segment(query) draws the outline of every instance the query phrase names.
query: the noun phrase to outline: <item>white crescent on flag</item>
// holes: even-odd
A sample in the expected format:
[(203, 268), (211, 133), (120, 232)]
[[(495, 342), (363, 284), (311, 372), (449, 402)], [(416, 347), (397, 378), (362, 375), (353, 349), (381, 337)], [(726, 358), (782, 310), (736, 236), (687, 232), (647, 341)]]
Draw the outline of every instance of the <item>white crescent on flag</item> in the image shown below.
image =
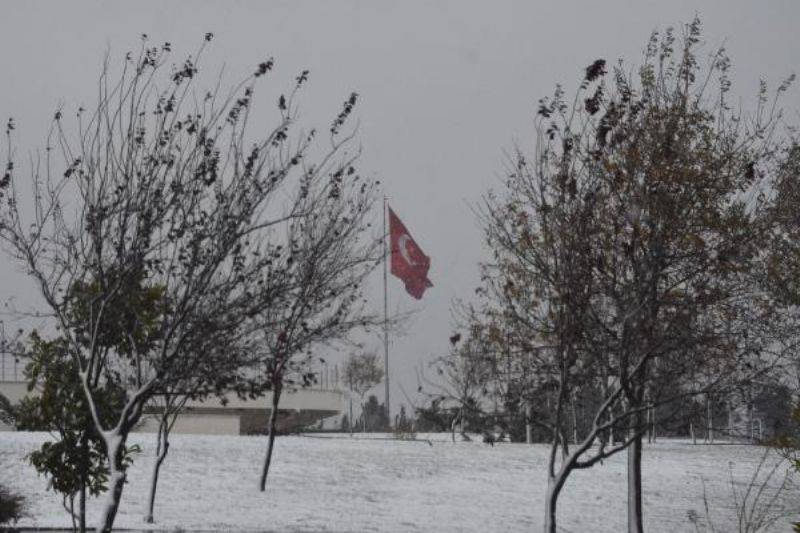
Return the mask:
[(410, 241), (410, 237), (404, 233), (399, 237), (398, 242), (398, 250), (402, 256), (409, 266), (415, 266), (416, 264), (411, 257), (411, 255), (408, 249), (408, 242)]
[(389, 229), (391, 273), (402, 280), (409, 295), (416, 299), (420, 299), (427, 288), (434, 286), (427, 276), (430, 265), (430, 258), (425, 255), (403, 224), (392, 210), (388, 207), (389, 221)]

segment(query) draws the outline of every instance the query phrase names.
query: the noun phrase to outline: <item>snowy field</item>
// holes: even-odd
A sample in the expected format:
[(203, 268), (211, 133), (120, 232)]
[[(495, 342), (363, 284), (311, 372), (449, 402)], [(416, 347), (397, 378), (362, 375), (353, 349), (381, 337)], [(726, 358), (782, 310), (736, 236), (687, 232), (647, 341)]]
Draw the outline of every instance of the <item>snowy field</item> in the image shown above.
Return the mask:
[[(433, 443), (381, 440), (356, 440), (342, 434), (317, 438), (296, 436), (279, 438), (266, 494), (256, 490), (266, 439), (259, 437), (199, 436), (175, 435), (158, 488), (155, 529), (293, 532), (476, 532), (541, 531), (546, 447), (541, 445), (499, 444), (493, 447), (477, 442), (449, 443), (449, 435), (432, 435)], [(745, 483), (759, 462), (761, 449), (737, 445), (699, 445), (663, 440), (644, 449), (644, 476), (645, 524), (647, 531), (676, 533), (696, 531), (687, 516), (692, 510), (704, 517), (703, 478), (718, 531), (735, 531), (730, 478)], [(559, 523), (564, 532), (614, 532), (625, 530), (625, 456), (619, 455), (601, 466), (578, 472), (568, 481), (560, 501)], [(24, 458), (48, 436), (41, 433), (0, 433), (0, 482), (28, 496), (30, 516), (19, 526), (56, 527), (69, 524), (60, 502)], [(144, 528), (143, 517), (155, 436), (136, 433), (132, 439), (144, 449), (131, 469), (116, 525), (121, 528)], [(773, 531), (792, 531), (786, 520)], [(800, 493), (794, 491), (790, 499), (800, 507)], [(90, 517), (98, 507), (92, 503)]]

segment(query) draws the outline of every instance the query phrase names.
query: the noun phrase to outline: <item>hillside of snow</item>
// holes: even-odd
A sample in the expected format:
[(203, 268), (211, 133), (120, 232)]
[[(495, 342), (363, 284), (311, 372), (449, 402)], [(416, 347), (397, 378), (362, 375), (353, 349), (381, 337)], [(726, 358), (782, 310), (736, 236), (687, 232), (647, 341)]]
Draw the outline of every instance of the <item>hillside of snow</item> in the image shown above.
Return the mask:
[[(547, 446), (502, 443), (493, 447), (479, 442), (449, 442), (449, 435), (432, 435), (433, 446), (425, 442), (351, 438), (345, 435), (279, 437), (266, 493), (260, 493), (256, 488), (267, 440), (261, 437), (175, 435), (161, 475), (155, 513), (156, 529), (298, 532), (465, 532), (541, 531)], [(672, 533), (696, 531), (689, 519), (690, 512), (705, 518), (704, 487), (717, 531), (736, 531), (731, 480), (741, 489), (748, 482), (761, 458), (762, 448), (742, 445), (705, 445), (663, 440), (645, 447), (643, 468), (646, 531)], [(613, 532), (625, 530), (625, 454), (588, 470), (576, 472), (568, 481), (559, 503), (559, 524), (564, 532), (592, 531)], [(58, 527), (70, 524), (59, 497), (47, 488), (46, 478), (39, 477), (24, 457), (48, 437), (47, 433), (0, 433), (0, 482), (28, 497), (28, 516), (19, 526)], [(143, 448), (130, 472), (116, 524), (119, 528), (146, 528), (143, 518), (156, 436), (135, 433), (132, 440)], [(800, 510), (800, 492), (792, 488), (785, 501)], [(787, 518), (774, 531), (792, 531)], [(97, 502), (90, 502), (90, 519), (96, 515)]]

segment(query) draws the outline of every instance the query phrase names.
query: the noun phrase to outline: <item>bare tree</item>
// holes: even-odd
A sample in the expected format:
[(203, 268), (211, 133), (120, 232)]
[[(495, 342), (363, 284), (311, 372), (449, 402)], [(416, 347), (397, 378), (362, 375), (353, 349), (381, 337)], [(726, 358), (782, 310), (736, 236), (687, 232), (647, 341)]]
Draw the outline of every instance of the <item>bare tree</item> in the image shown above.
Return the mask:
[[(489, 244), (494, 253), (494, 261), (485, 267), (483, 290), (501, 317), (500, 323), (509, 323), (511, 335), (496, 341), (514, 345), (514, 353), (536, 359), (536, 374), (550, 381), (554, 387), (549, 421), (544, 422), (552, 435), (548, 467), (548, 485), (546, 494), (545, 531), (556, 531), (556, 501), (565, 481), (580, 455), (579, 450), (570, 455), (566, 429), (566, 405), (575, 382), (583, 379), (580, 370), (586, 362), (586, 356), (581, 350), (585, 344), (584, 324), (592, 292), (591, 265), (586, 251), (596, 230), (594, 192), (596, 187), (593, 175), (584, 173), (573, 180), (562, 178), (562, 169), (571, 162), (546, 150), (550, 135), (540, 131), (537, 157), (531, 163), (519, 152), (510, 173), (507, 194), (501, 198), (491, 194), (487, 198), (482, 216)], [(561, 468), (557, 464), (559, 450), (561, 454)]]
[[(787, 462), (781, 457), (776, 457), (775, 451), (768, 447), (763, 452), (751, 475), (744, 481), (735, 478), (732, 466), (729, 473), (730, 501), (725, 507), (725, 515), (730, 517), (730, 509), (734, 509), (736, 521), (736, 532), (741, 533), (756, 533), (770, 531), (780, 521), (786, 520), (797, 515), (797, 507), (791, 494), (794, 487), (791, 470), (787, 468)], [(713, 516), (714, 506), (707, 493), (705, 480), (701, 480), (703, 484), (703, 493), (704, 521), (694, 509), (688, 512), (689, 521), (695, 526), (695, 531), (709, 531), (713, 533), (731, 530), (729, 525), (722, 529)]]
[(189, 399), (190, 395), (174, 395), (167, 392), (154, 397), (148, 405), (155, 408), (157, 413), (158, 427), (154, 462), (150, 480), (150, 484), (146, 512), (144, 519), (146, 523), (154, 523), (154, 512), (157, 489), (161, 467), (167, 456), (170, 445), (169, 436), (180, 413)]
[[(362, 412), (362, 431), (367, 431), (367, 419), (365, 411), (365, 402), (364, 398), (367, 392), (382, 381), (384, 375), (376, 352), (370, 351), (357, 354), (350, 354), (345, 363), (343, 374), (344, 380), (349, 390), (359, 395)], [(353, 424), (352, 419), (349, 423)]]
[[(261, 329), (260, 365), (263, 388), (272, 392), (268, 429), (268, 444), (260, 481), (260, 490), (264, 491), (274, 448), (280, 399), (285, 387), (308, 386), (317, 379), (310, 368), (316, 351), (340, 343), (352, 343), (351, 334), (381, 323), (367, 307), (362, 292), (364, 281), (381, 260), (380, 248), (382, 236), (372, 234), (370, 218), (377, 191), (377, 182), (360, 176), (354, 166), (358, 153), (344, 153), (339, 160), (325, 160), (319, 165), (306, 169), (307, 175), (319, 175), (325, 179), (300, 185), (298, 203), (307, 215), (292, 221), (287, 227), (287, 246), (272, 251), (274, 275), (284, 280), (278, 286), (285, 289), (273, 299), (274, 304), (260, 311), (256, 319)], [(354, 93), (345, 103), (343, 112), (331, 126), (332, 144), (337, 148), (350, 139), (337, 140), (336, 135), (357, 99)]]
[(430, 404), (442, 408), (448, 409), (450, 413), (450, 423), (451, 439), (454, 443), (457, 428), (463, 440), (468, 440), (466, 429), (469, 422), (474, 422), (483, 417), (484, 407), (483, 403), (487, 396), (487, 389), (490, 376), (490, 360), (486, 358), (484, 351), (479, 349), (480, 339), (479, 328), (473, 327), (465, 340), (461, 343), (462, 335), (457, 333), (450, 337), (451, 349), (447, 355), (436, 358), (430, 365), (436, 372), (435, 378), (428, 378), (423, 374), (418, 375), (425, 386), (421, 385), (419, 391), (422, 392), (427, 389), (426, 395)]
[[(289, 136), (298, 118), (293, 96), (307, 80), (308, 72), (299, 74), (290, 93), (277, 101), (277, 124), (270, 130), (251, 131), (251, 109), (258, 83), (268, 77), (274, 65), (271, 57), (258, 64), (252, 73), (229, 91), (221, 89), (221, 78), (209, 92), (197, 88), (198, 64), (212, 35), (208, 34), (196, 54), (170, 69), (171, 44), (149, 47), (145, 35), (139, 54), (128, 54), (117, 72), (107, 61), (99, 80), (96, 104), (75, 114), (56, 111), (44, 154), (32, 160), (29, 179), (18, 179), (12, 147), (13, 119), (5, 128), (9, 142), (0, 216), (0, 238), (11, 255), (35, 281), (56, 326), (65, 337), (97, 429), (104, 442), (110, 473), (108, 498), (99, 518), (98, 531), (111, 531), (126, 480), (125, 444), (149, 400), (159, 391), (177, 390), (208, 355), (197, 346), (230, 346), (253, 335), (253, 318), (286, 291), (280, 275), (271, 278), (274, 250), (286, 241), (280, 229), (306, 215), (302, 192), (325, 178), (310, 161), (315, 132)], [(115, 415), (113, 425), (102, 424), (94, 393), (107, 382), (126, 388), (124, 407)], [(335, 160), (343, 145), (338, 143), (315, 152), (325, 161)], [(346, 105), (330, 134), (336, 139), (351, 107)], [(153, 312), (136, 305), (136, 298), (143, 293), (154, 300)], [(27, 183), (33, 188), (30, 197), (19, 194)]]
[(191, 373), (187, 373), (181, 380), (176, 380), (165, 390), (156, 389), (147, 406), (158, 423), (156, 447), (145, 518), (145, 523), (153, 523), (156, 494), (160, 471), (170, 448), (170, 435), (187, 402), (206, 399), (211, 396), (216, 396), (224, 403), (228, 401), (227, 395), (234, 394), (253, 399), (262, 393), (262, 387), (250, 377), (256, 362), (253, 343), (250, 339), (240, 339), (236, 344), (224, 346), (198, 344), (194, 349), (204, 354)]

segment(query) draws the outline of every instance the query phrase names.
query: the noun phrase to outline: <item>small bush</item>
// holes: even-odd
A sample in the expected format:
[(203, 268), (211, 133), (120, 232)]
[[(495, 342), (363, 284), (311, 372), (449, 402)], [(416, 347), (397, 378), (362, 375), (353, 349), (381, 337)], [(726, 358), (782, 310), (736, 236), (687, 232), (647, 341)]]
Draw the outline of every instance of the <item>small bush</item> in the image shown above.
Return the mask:
[(396, 427), (392, 429), (393, 437), (398, 440), (416, 440), (416, 432), (410, 428)]
[(25, 503), (23, 497), (12, 492), (4, 486), (0, 485), (0, 524), (4, 524), (10, 522), (16, 522), (23, 516)]

